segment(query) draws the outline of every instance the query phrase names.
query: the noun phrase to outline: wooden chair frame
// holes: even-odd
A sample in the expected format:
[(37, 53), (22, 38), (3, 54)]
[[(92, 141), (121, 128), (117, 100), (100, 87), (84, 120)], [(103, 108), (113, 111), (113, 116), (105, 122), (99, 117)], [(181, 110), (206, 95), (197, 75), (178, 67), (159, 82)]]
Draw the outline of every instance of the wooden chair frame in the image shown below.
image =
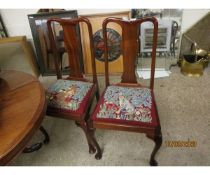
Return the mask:
[[(154, 82), (155, 65), (156, 53), (157, 41), (158, 21), (153, 17), (146, 17), (132, 21), (128, 20), (124, 20), (120, 18), (108, 18), (104, 20), (103, 25), (103, 34), (105, 45), (105, 77), (106, 89), (110, 85), (109, 78), (108, 56), (107, 39), (106, 29), (108, 23), (112, 22), (116, 23), (120, 25), (122, 29), (122, 43), (123, 65), (123, 72), (121, 82), (116, 84), (117, 86), (132, 87), (144, 87), (137, 82), (135, 71), (135, 64), (137, 56), (139, 42), (138, 44), (139, 32), (139, 25), (144, 22), (149, 21), (153, 23), (154, 25), (152, 55), (151, 69), (150, 88), (153, 94)], [(150, 165), (158, 165), (155, 159), (155, 155), (162, 143), (162, 139), (161, 128), (159, 121), (158, 112), (157, 114), (156, 104), (155, 105), (155, 109), (157, 116), (157, 121), (158, 125), (155, 127), (149, 127), (133, 126), (126, 124), (122, 124), (107, 122), (97, 121), (90, 119), (89, 124), (91, 135), (94, 143), (97, 150), (96, 159), (100, 159), (102, 156), (101, 150), (94, 136), (94, 132), (95, 128), (115, 130), (128, 131), (141, 133), (145, 133), (147, 137), (151, 139), (155, 142), (155, 146), (152, 152), (150, 159)]]
[(85, 112), (81, 115), (72, 114), (68, 112), (63, 112), (61, 113), (55, 110), (47, 110), (47, 114), (53, 116), (64, 118), (68, 119), (75, 120), (76, 125), (82, 128), (85, 133), (88, 142), (89, 148), (89, 152), (91, 153), (95, 153), (95, 149), (88, 134), (86, 121), (87, 121), (89, 117), (89, 113), (94, 96), (95, 95), (97, 100), (99, 99), (98, 80), (97, 81), (96, 71), (95, 60), (93, 46), (93, 39), (92, 28), (90, 23), (88, 19), (83, 17), (80, 17), (80, 18), (68, 20), (67, 19), (53, 18), (48, 20), (47, 23), (49, 33), (50, 43), (54, 55), (56, 72), (57, 76), (57, 79), (62, 79), (62, 75), (59, 64), (59, 54), (54, 37), (53, 31), (51, 27), (51, 22), (55, 22), (59, 23), (62, 27), (64, 32), (64, 41), (65, 45), (69, 58), (69, 63), (70, 71), (69, 76), (65, 79), (69, 80), (73, 80), (87, 82), (89, 81), (84, 77), (82, 69), (80, 69), (79, 56), (79, 51), (80, 53), (79, 47), (81, 47), (81, 45), (78, 39), (76, 32), (76, 26), (80, 24), (82, 22), (86, 24), (88, 28), (89, 34), (91, 54), (91, 58), (93, 73), (93, 78), (92, 82), (93, 82), (94, 89), (88, 100), (88, 105), (85, 110)]

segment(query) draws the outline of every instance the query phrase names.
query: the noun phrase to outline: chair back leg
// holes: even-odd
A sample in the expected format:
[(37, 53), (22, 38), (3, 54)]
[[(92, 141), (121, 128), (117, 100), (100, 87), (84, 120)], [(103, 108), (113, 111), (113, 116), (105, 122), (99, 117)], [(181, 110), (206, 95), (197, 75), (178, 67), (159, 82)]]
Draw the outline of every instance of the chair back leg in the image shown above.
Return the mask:
[(92, 144), (90, 134), (90, 132), (88, 132), (88, 128), (87, 127), (86, 122), (82, 121), (80, 122), (76, 121), (75, 124), (83, 130), (84, 132), (88, 143), (89, 151), (90, 154), (94, 154), (96, 151), (96, 150)]

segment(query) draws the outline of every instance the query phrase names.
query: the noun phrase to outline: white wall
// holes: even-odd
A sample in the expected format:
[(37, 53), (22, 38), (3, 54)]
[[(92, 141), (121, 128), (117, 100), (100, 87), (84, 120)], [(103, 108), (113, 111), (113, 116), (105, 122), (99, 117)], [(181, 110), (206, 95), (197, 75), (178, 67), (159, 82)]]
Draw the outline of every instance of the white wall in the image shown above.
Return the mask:
[(0, 12), (7, 30), (9, 36), (16, 36), (25, 35), (30, 39), (32, 38), (31, 31), (29, 24), (27, 15), (29, 14), (33, 14), (37, 12), (39, 10), (37, 9), (1, 9)]
[[(26, 35), (28, 39), (32, 39), (32, 36), (30, 26), (29, 24), (27, 15), (30, 14), (34, 14), (39, 10), (37, 9), (0, 9), (0, 12), (6, 27), (8, 32), (9, 36), (15, 36)], [(130, 9), (79, 9), (78, 11), (78, 15), (85, 15), (103, 13), (108, 13), (113, 12), (126, 11)]]
[(80, 10), (76, 10), (78, 11), (78, 15), (86, 15), (93, 14), (106, 13), (110, 13), (124, 11), (130, 11), (130, 9), (78, 9)]
[(181, 25), (182, 29), (181, 28), (182, 32), (182, 33), (189, 29), (191, 27), (203, 17), (209, 12), (210, 12), (210, 9), (185, 9), (184, 11), (183, 9), (182, 23), (182, 27)]
[[(10, 36), (26, 35), (28, 39), (32, 39), (31, 31), (30, 28), (27, 16), (28, 14), (32, 14), (36, 13), (39, 9), (0, 9), (0, 11), (9, 35)], [(182, 33), (186, 31), (188, 29), (209, 12), (210, 12), (210, 9), (185, 9), (183, 10), (182, 27)], [(125, 11), (130, 9), (79, 9), (78, 12), (79, 15), (85, 15), (101, 13), (108, 13), (112, 12)]]

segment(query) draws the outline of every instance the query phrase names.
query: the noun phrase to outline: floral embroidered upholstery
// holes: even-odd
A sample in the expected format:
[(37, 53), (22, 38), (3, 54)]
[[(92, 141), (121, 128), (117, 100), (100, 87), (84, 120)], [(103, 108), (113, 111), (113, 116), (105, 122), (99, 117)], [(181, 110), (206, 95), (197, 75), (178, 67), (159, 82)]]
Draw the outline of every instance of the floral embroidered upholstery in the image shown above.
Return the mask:
[(66, 111), (78, 111), (82, 112), (85, 110), (80, 108), (84, 108), (85, 104), (86, 104), (92, 88), (93, 86), (93, 84), (89, 82), (85, 82), (69, 80), (64, 80), (60, 79), (62, 80), (57, 80), (57, 82), (50, 87), (48, 88), (46, 98), (47, 96), (48, 104), (48, 108), (52, 108), (61, 110)]
[(153, 96), (151, 90), (147, 88), (142, 88), (114, 86), (109, 86), (106, 90), (103, 97), (101, 99), (93, 115), (93, 119), (96, 120), (110, 120), (121, 121), (136, 122), (136, 124), (140, 123), (153, 124), (154, 120), (156, 122), (154, 118), (154, 112)]

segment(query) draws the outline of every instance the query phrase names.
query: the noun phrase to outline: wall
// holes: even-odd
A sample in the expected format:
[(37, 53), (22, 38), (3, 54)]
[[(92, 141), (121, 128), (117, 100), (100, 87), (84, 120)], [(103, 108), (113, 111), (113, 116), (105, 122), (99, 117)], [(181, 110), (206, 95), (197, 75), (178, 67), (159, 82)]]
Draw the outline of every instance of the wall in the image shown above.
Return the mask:
[[(0, 12), (6, 27), (9, 35), (10, 36), (26, 35), (28, 39), (32, 39), (31, 31), (28, 20), (27, 15), (30, 14), (34, 14), (39, 10), (37, 9), (0, 9)], [(122, 11), (126, 11), (130, 9), (94, 9), (96, 10), (90, 9), (79, 9), (78, 11), (78, 15), (84, 15), (102, 13), (117, 12)]]
[(183, 33), (191, 27), (203, 17), (209, 12), (210, 12), (210, 9), (185, 9), (184, 11), (183, 9), (182, 24), (182, 33)]
[(3, 19), (5, 25), (7, 29), (9, 36), (15, 36), (26, 35), (28, 39), (31, 39), (32, 37), (30, 28), (27, 16), (29, 14), (33, 14), (37, 12), (37, 9), (1, 9), (0, 12)]
[[(39, 9), (0, 9), (0, 12), (4, 21), (6, 27), (9, 34), (9, 36), (26, 35), (28, 39), (32, 38), (30, 27), (28, 21), (27, 15), (36, 13)], [(197, 22), (200, 19), (210, 11), (209, 9), (185, 9), (183, 10), (182, 27), (182, 32), (184, 32)], [(79, 16), (80, 15), (93, 14), (101, 13), (105, 13), (130, 10), (128, 9), (80, 9), (78, 11)]]

